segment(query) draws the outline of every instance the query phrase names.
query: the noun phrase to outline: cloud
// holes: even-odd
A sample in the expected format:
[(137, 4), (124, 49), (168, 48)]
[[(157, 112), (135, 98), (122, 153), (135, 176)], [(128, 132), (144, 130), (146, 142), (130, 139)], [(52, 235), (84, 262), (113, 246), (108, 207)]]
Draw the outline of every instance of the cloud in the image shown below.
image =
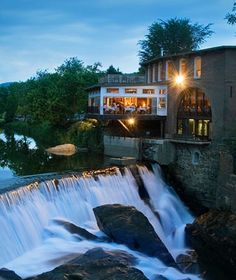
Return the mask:
[(138, 67), (138, 49), (137, 42), (143, 38), (147, 32), (148, 26), (159, 18), (166, 19), (173, 17), (187, 17), (200, 24), (215, 23), (212, 28), (216, 32), (204, 45), (204, 47), (228, 44), (236, 44), (234, 35), (235, 27), (230, 27), (225, 23), (224, 16), (232, 7), (232, 0), (209, 0), (202, 3), (197, 0), (168, 0), (164, 1), (158, 0), (121, 0), (117, 1), (111, 0), (42, 0), (38, 1), (26, 0), (2, 0), (0, 14), (1, 21), (0, 40), (0, 81), (23, 80), (32, 76), (39, 69), (47, 69), (51, 71), (69, 57), (76, 56), (88, 65), (100, 60), (105, 68), (112, 64), (124, 71), (136, 71)]

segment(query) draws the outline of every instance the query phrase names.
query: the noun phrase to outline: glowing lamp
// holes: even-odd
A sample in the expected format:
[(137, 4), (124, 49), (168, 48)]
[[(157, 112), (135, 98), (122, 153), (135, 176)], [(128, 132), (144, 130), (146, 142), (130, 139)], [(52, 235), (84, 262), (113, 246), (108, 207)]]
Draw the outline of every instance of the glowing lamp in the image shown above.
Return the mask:
[(135, 119), (133, 118), (132, 118), (128, 119), (129, 126), (130, 125), (134, 125), (135, 121)]
[(176, 75), (175, 82), (177, 85), (182, 85), (184, 81), (184, 77), (182, 75), (178, 75), (177, 77)]

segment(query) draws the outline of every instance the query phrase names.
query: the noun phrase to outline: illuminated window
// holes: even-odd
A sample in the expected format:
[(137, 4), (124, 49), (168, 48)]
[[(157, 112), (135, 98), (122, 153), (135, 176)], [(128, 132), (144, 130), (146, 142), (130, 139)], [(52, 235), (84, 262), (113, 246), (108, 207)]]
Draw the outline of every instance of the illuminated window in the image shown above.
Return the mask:
[(162, 94), (160, 95), (165, 94), (167, 93), (166, 89), (159, 89), (159, 94)]
[(107, 88), (107, 93), (119, 93), (119, 88)]
[(164, 97), (160, 97), (159, 100), (159, 106), (157, 106), (161, 109), (162, 108), (166, 108), (166, 98)]
[(143, 89), (143, 94), (154, 94), (155, 92), (155, 90), (153, 89)]
[(178, 120), (177, 123), (177, 134), (182, 135), (183, 133), (183, 120)]
[(125, 93), (130, 93), (134, 94), (137, 93), (137, 89), (135, 88), (125, 88)]
[(202, 139), (209, 140), (210, 134), (210, 124), (212, 119), (210, 102), (204, 92), (199, 89), (195, 88), (188, 88), (183, 92), (183, 96), (178, 109), (177, 118), (177, 134)]
[(187, 60), (185, 59), (180, 59), (179, 67), (179, 71), (180, 75), (186, 75), (187, 71)]
[(166, 64), (166, 80), (169, 80), (173, 78), (174, 74), (174, 66), (172, 61), (167, 61)]
[(196, 57), (194, 60), (194, 78), (197, 79), (201, 78), (201, 65), (202, 67), (201, 57)]

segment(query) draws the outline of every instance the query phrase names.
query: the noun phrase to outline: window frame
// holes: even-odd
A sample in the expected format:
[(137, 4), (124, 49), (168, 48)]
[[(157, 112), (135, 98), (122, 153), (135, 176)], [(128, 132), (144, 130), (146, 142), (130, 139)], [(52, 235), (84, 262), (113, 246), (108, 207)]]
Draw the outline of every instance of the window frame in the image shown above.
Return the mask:
[[(198, 56), (194, 58), (194, 79), (201, 79), (202, 75), (202, 58), (199, 56)], [(197, 68), (197, 61), (200, 61), (200, 70)], [(198, 71), (200, 71), (200, 74), (199, 76)]]

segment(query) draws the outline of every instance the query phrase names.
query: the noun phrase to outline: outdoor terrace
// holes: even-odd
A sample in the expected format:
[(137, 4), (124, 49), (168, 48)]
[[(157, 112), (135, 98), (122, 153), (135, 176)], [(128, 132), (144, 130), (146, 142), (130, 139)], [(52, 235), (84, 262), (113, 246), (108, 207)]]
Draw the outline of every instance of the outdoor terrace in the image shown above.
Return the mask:
[(143, 75), (125, 74), (109, 74), (99, 79), (99, 84), (141, 84), (145, 83), (145, 76)]

